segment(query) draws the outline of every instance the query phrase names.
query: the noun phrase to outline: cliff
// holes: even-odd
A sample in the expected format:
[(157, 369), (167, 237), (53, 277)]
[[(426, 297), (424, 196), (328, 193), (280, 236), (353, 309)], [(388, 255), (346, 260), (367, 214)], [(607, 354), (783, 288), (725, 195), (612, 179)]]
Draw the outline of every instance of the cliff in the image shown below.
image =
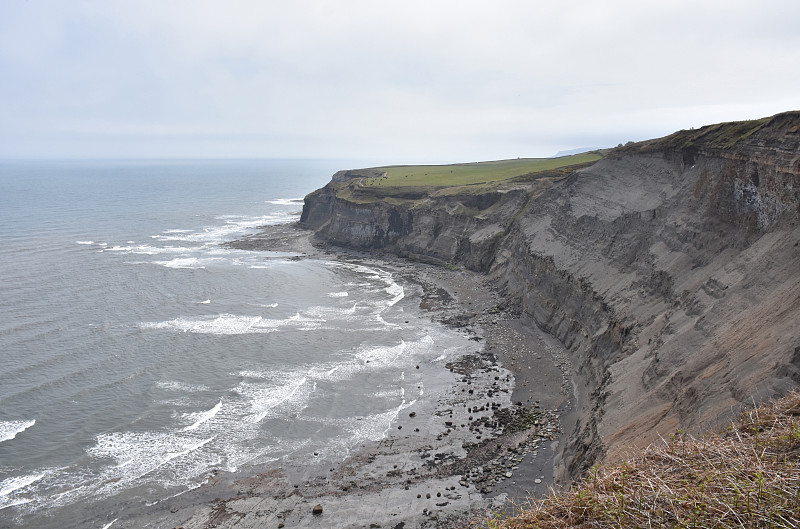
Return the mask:
[(454, 264), (487, 274), (524, 321), (540, 327), (560, 340), (571, 354), (577, 410), (574, 421), (566, 425), (569, 441), (562, 445), (561, 478), (575, 477), (597, 461), (619, 459), (627, 447), (647, 444), (680, 428), (695, 433), (719, 424), (736, 414), (741, 405), (783, 394), (800, 382), (800, 112), (790, 112), (761, 120), (713, 125), (615, 149), (601, 160), (583, 167), (564, 167), (477, 185), (423, 188), (410, 186), (369, 187), (387, 174), (379, 169), (338, 174), (328, 186), (306, 197), (301, 222), (327, 243), (361, 249), (377, 249), (435, 262)]

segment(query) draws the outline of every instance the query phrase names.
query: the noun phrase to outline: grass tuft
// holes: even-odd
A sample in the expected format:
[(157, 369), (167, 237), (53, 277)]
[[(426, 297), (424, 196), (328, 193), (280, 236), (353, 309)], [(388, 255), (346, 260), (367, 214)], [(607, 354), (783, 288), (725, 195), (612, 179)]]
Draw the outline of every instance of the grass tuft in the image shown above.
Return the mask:
[(746, 412), (729, 429), (697, 439), (678, 431), (662, 443), (651, 446), (638, 455), (619, 465), (593, 468), (588, 477), (567, 492), (534, 501), (515, 517), (495, 517), (480, 521), (481, 525), (499, 529), (634, 528), (657, 527), (682, 528), (800, 528), (800, 392), (795, 392), (782, 399)]

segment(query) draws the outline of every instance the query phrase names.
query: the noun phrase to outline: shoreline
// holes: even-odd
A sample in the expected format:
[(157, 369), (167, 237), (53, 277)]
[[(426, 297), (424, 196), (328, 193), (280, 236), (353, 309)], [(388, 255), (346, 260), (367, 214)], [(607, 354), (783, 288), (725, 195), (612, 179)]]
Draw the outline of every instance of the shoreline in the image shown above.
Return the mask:
[(493, 511), (513, 512), (532, 497), (543, 497), (553, 484), (554, 448), (562, 440), (557, 417), (571, 406), (565, 366), (558, 367), (558, 343), (537, 330), (524, 328), (518, 316), (499, 309), (501, 301), (480, 274), (419, 263), (397, 257), (315, 246), (310, 232), (289, 224), (264, 227), (260, 233), (227, 244), (238, 249), (280, 251), (298, 254), (292, 259), (335, 259), (384, 268), (418, 291), (420, 309), (427, 312), (432, 320), (467, 334), (476, 344), (476, 350), (444, 365), (419, 366), (440, 371), (455, 391), (442, 399), (403, 409), (385, 439), (356, 446), (344, 461), (283, 461), (279, 468), (253, 468), (233, 473), (217, 472), (199, 487), (160, 502), (115, 523), (115, 527), (171, 527), (189, 529), (220, 527), (448, 527), (465, 526), (471, 518)]

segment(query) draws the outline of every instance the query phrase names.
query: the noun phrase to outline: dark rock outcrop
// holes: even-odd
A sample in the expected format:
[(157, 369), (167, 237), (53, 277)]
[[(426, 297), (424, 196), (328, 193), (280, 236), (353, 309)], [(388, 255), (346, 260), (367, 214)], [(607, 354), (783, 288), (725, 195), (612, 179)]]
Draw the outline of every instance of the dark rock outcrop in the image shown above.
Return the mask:
[(800, 139), (800, 112), (790, 112), (762, 120), (714, 125), (616, 149), (594, 165), (559, 178), (512, 184), (484, 194), (453, 194), (401, 200), (356, 200), (341, 191), (350, 179), (342, 178), (306, 197), (301, 224), (315, 230), (319, 240), (352, 248), (375, 249), (433, 262), (451, 263), (488, 274), (510, 304), (530, 322), (557, 337), (572, 355), (578, 412), (563, 449), (561, 477), (574, 477), (602, 459), (619, 457), (621, 447), (647, 444), (680, 428), (697, 432), (732, 417), (740, 405), (781, 394), (800, 383)]

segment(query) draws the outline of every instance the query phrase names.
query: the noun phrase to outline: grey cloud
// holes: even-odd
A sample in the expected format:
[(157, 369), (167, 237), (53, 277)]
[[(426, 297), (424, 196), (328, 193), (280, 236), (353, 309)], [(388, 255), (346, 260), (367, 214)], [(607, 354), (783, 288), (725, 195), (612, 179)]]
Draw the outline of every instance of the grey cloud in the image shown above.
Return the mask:
[(795, 29), (800, 13), (796, 2), (673, 2), (657, 5), (630, 1), (538, 3), (518, 1), (480, 2), (275, 2), (237, 1), (107, 2), (86, 0), (2, 4), (0, 15), (0, 156), (80, 155), (85, 156), (371, 156), (393, 162), (436, 160), (449, 161), (547, 155), (577, 146), (616, 143), (669, 133), (673, 130), (723, 120), (748, 119), (800, 107), (800, 35)]

